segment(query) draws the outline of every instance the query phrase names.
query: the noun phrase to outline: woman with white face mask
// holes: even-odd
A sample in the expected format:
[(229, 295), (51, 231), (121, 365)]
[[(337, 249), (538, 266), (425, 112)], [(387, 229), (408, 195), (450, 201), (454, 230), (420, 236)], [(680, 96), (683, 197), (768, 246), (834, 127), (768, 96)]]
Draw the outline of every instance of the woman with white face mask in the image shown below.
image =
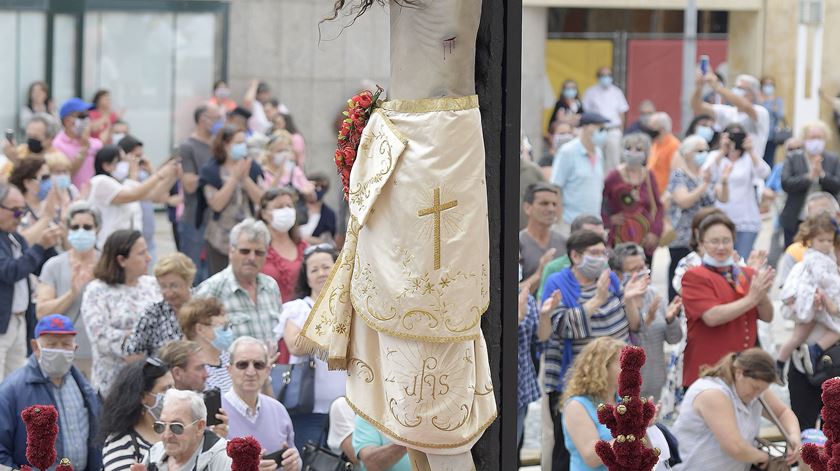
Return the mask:
[(117, 230), (126, 229), (142, 230), (142, 212), (139, 202), (144, 200), (164, 203), (171, 187), (180, 175), (180, 166), (173, 160), (168, 161), (140, 184), (134, 179), (138, 176), (139, 160), (134, 155), (127, 156), (118, 146), (108, 145), (97, 151), (94, 163), (95, 176), (91, 179), (88, 202), (99, 210), (102, 216), (102, 225), (98, 233), (97, 247), (102, 247), (109, 236)]
[(662, 234), (664, 210), (653, 172), (646, 167), (651, 141), (644, 133), (635, 133), (624, 136), (622, 140), (622, 149), (621, 164), (605, 177), (603, 194), (605, 226), (609, 233), (608, 245), (613, 246), (621, 243), (632, 242), (643, 246), (648, 264), (650, 264), (653, 252), (657, 247)]
[(103, 454), (103, 471), (127, 470), (134, 462), (141, 463), (152, 446), (161, 440), (161, 436), (153, 431), (154, 422), (159, 418), (163, 404), (163, 397), (166, 391), (174, 386), (172, 376), (167, 366), (157, 358), (152, 357), (128, 364), (120, 371), (103, 403), (103, 412), (100, 422), (99, 437), (94, 437), (99, 443), (104, 439)]
[(36, 293), (36, 316), (40, 318), (55, 313), (63, 313), (73, 320), (78, 332), (76, 339), (79, 348), (76, 353), (77, 365), (84, 373), (89, 374), (91, 354), (90, 344), (82, 318), (79, 314), (84, 290), (93, 277), (94, 268), (99, 258), (99, 253), (95, 246), (101, 221), (101, 216), (98, 210), (85, 201), (78, 201), (68, 207), (66, 221), (68, 250), (48, 260), (42, 268)]
[(283, 302), (298, 298), (295, 287), (304, 255), (304, 251), (308, 244), (301, 238), (299, 228), (297, 224), (297, 213), (295, 207), (297, 196), (295, 192), (289, 188), (278, 188), (266, 192), (260, 202), (259, 218), (269, 227), (271, 235), (271, 242), (262, 272), (274, 278), (277, 283), (281, 293), (281, 298)]
[(801, 143), (796, 141), (788, 141), (788, 151), (781, 178), (782, 189), (787, 193), (787, 199), (779, 217), (780, 224), (783, 228), (786, 248), (792, 243), (801, 221), (805, 219), (805, 202), (809, 194), (813, 192), (823, 191), (835, 195), (840, 189), (840, 161), (836, 155), (825, 151), (826, 141), (830, 134), (828, 126), (819, 120), (804, 125), (801, 134)]

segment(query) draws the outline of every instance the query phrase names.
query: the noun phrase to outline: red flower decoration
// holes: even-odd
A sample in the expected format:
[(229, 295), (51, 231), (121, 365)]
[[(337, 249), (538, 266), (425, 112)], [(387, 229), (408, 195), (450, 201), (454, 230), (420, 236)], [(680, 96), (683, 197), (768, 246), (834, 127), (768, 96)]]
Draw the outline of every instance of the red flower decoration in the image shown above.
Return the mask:
[(349, 197), (349, 188), (350, 172), (355, 161), (363, 130), (369, 119), (375, 104), (383, 89), (377, 85), (377, 92), (366, 90), (348, 100), (348, 109), (342, 113), (345, 117), (341, 125), (338, 136), (338, 147), (335, 154), (335, 163), (344, 188), (344, 196), (346, 201)]
[(832, 378), (824, 382), (822, 386), (822, 394), (823, 406), (820, 414), (823, 419), (823, 431), (827, 439), (823, 447), (812, 444), (807, 444), (802, 447), (801, 454), (802, 460), (811, 467), (812, 471), (840, 471), (840, 378)]
[(55, 471), (73, 471), (73, 468), (71, 463), (69, 459), (67, 458), (63, 458), (60, 462)]
[(54, 406), (48, 405), (33, 405), (23, 410), (21, 415), (26, 427), (27, 439), (26, 458), (36, 469), (45, 470), (52, 466), (56, 460), (55, 443), (58, 432), (58, 414)]
[(252, 436), (231, 439), (228, 443), (226, 449), (228, 456), (232, 458), (232, 464), (231, 471), (258, 471), (261, 457), (261, 452), (262, 448), (259, 442)]
[(612, 445), (605, 441), (600, 441), (596, 444), (595, 451), (610, 471), (651, 471), (658, 461), (659, 450), (649, 448), (645, 437), (647, 427), (656, 413), (655, 405), (650, 401), (641, 399), (639, 395), (642, 383), (640, 370), (645, 361), (645, 352), (641, 347), (628, 346), (623, 348), (619, 359), (621, 367), (618, 389), (621, 400), (617, 406), (602, 404), (598, 406), (598, 420), (608, 427), (616, 441)]

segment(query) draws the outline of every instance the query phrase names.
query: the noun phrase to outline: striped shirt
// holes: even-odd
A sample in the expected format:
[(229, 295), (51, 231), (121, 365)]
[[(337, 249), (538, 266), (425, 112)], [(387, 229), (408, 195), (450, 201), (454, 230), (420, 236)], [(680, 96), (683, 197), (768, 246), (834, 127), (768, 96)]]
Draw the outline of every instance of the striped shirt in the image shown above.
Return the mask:
[(256, 304), (252, 299), (249, 293), (240, 286), (233, 273), (232, 267), (228, 266), (222, 271), (202, 282), (197, 289), (195, 297), (200, 298), (214, 297), (218, 299), (223, 305), (235, 337), (250, 336), (260, 340), (273, 342), (274, 338), (273, 329), (279, 319), (282, 309), (280, 293), (278, 286), (274, 279), (264, 274), (258, 274), (256, 284)]
[(138, 434), (133, 434), (125, 433), (118, 436), (113, 434), (109, 436), (105, 442), (103, 449), (103, 471), (127, 471), (134, 462), (142, 463), (152, 445), (152, 444), (146, 441)]
[(552, 327), (553, 331), (548, 343), (545, 356), (545, 387), (547, 392), (561, 392), (563, 384), (561, 376), (562, 370), (563, 346), (565, 339), (572, 339), (572, 355), (577, 355), (589, 342), (598, 337), (609, 336), (627, 342), (629, 338), (629, 323), (625, 312), (624, 298), (623, 293), (616, 297), (611, 291), (607, 300), (592, 316), (587, 315), (582, 306), (595, 296), (596, 284), (587, 287), (581, 287), (581, 293), (577, 304), (581, 307), (569, 308), (563, 305), (552, 313)]
[(218, 365), (205, 364), (205, 368), (208, 374), (205, 386), (205, 390), (214, 388), (218, 388), (224, 394), (232, 388), (232, 382), (227, 369), (229, 362), (230, 356), (227, 351), (221, 351)]

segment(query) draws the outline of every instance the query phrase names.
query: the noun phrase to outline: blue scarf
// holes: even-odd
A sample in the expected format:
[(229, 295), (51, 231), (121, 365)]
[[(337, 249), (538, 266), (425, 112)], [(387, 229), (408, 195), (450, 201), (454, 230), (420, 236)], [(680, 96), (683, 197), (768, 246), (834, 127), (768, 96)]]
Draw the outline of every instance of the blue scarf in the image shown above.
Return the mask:
[[(581, 291), (580, 284), (575, 276), (571, 267), (569, 267), (559, 272), (557, 289), (560, 291), (562, 298), (562, 304), (568, 308), (576, 308), (581, 307), (578, 301)], [(561, 367), (561, 381), (565, 380), (566, 374), (573, 361), (572, 339), (564, 339), (563, 352)], [(610, 292), (618, 298), (621, 293), (621, 283), (615, 273), (610, 272)]]

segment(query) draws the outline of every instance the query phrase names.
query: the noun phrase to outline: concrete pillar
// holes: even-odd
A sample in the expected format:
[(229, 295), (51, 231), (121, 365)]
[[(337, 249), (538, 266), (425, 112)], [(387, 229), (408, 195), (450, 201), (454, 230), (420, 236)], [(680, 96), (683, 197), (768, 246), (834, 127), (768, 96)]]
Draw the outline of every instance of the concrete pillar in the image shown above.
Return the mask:
[(557, 90), (551, 90), (547, 80), (545, 69), (545, 51), (548, 23), (548, 9), (544, 7), (524, 7), (522, 13), (522, 87), (521, 91), (522, 101), (522, 130), (534, 146), (533, 153), (535, 160), (539, 160), (543, 151), (543, 145), (542, 136), (545, 131), (542, 126), (543, 109), (547, 106), (553, 106)]

